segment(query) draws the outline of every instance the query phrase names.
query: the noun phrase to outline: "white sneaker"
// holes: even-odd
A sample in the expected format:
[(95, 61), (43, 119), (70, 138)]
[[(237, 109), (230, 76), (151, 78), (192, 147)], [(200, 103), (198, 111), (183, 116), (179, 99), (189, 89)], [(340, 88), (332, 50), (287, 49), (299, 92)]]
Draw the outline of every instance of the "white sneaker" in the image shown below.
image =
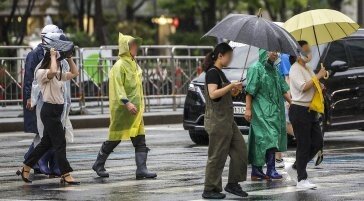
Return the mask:
[(297, 170), (293, 168), (293, 164), (288, 164), (290, 165), (286, 165), (285, 168), (286, 172), (287, 172), (291, 179), (292, 180), (296, 182), (298, 181), (297, 176), (298, 176), (297, 174)]
[(311, 186), (311, 189), (313, 189), (317, 188), (317, 186), (309, 181), (310, 180), (306, 179), (307, 184)]
[(311, 184), (307, 179), (305, 180), (301, 180), (301, 181), (297, 183), (296, 188), (299, 189), (312, 189), (316, 188), (316, 185), (315, 184)]
[(284, 168), (285, 166), (284, 160), (282, 159), (276, 159), (275, 162), (275, 167), (278, 168)]

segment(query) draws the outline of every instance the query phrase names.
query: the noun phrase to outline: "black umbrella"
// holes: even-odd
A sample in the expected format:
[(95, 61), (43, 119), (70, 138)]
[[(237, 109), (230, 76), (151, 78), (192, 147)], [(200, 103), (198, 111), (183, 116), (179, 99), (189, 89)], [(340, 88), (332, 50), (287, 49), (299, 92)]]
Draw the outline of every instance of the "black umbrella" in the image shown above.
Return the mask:
[[(231, 14), (226, 17), (220, 22), (213, 27), (210, 31), (206, 33), (203, 37), (208, 36), (213, 36), (219, 38), (223, 38), (228, 40), (242, 43), (264, 49), (268, 51), (274, 51), (284, 53), (291, 55), (298, 56), (299, 54), (300, 46), (291, 34), (284, 29), (278, 25), (270, 21), (262, 18), (261, 11), (260, 9), (258, 15)], [(244, 70), (245, 70), (248, 57), (247, 55), (244, 66)], [(250, 51), (250, 47), (249, 46), (248, 56)]]
[(231, 14), (226, 17), (202, 37), (209, 36), (213, 36), (218, 38), (222, 38), (233, 41), (243, 43), (267, 50), (272, 51), (280, 52), (292, 55), (298, 55), (300, 47), (296, 40), (293, 37), (293, 36), (284, 29), (278, 25), (272, 22), (261, 17), (261, 13), (257, 16), (253, 15), (237, 14)]

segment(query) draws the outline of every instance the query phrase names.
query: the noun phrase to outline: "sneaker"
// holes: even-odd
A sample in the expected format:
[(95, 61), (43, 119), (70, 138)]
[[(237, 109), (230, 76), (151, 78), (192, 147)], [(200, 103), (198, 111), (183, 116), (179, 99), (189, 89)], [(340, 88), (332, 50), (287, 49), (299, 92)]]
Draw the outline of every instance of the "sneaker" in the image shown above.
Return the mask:
[(306, 180), (302, 180), (299, 182), (297, 182), (296, 188), (299, 189), (312, 189), (316, 188), (316, 185), (315, 184), (311, 184), (306, 178)]
[(317, 188), (317, 186), (309, 181), (310, 180), (306, 179), (306, 183), (311, 186), (311, 189), (313, 189)]
[(227, 196), (224, 194), (219, 192), (211, 191), (204, 191), (202, 195), (203, 198), (208, 199), (223, 199)]
[(276, 159), (275, 162), (275, 167), (278, 168), (284, 168), (285, 166), (284, 160), (282, 159)]
[(235, 195), (238, 196), (243, 197), (247, 197), (248, 195), (249, 194), (244, 191), (243, 191), (241, 186), (239, 185), (241, 184), (235, 183), (228, 183), (224, 189), (225, 191)]
[(287, 172), (291, 179), (292, 180), (296, 182), (297, 182), (297, 175), (298, 177), (297, 172), (297, 170), (293, 168), (293, 164), (288, 164), (290, 165), (286, 165), (285, 168), (286, 172)]

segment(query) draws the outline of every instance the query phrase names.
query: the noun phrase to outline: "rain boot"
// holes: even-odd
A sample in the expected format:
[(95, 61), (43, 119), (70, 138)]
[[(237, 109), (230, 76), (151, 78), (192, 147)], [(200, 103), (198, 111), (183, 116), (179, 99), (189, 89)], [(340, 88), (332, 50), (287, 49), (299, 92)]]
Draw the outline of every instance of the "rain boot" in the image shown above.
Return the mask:
[(266, 156), (267, 170), (266, 175), (272, 179), (282, 179), (282, 175), (281, 175), (276, 171), (275, 166), (275, 153), (273, 152), (267, 152)]
[(264, 173), (262, 169), (262, 166), (256, 166), (252, 165), (251, 179), (252, 181), (256, 181), (269, 180), (269, 177), (265, 174)]
[(135, 154), (135, 158), (137, 167), (136, 174), (136, 179), (139, 180), (147, 178), (153, 178), (157, 177), (157, 174), (155, 173), (149, 172), (146, 165), (147, 157), (148, 153), (150, 149), (148, 148), (144, 149), (146, 150), (140, 151), (136, 151)]
[(106, 170), (104, 166), (105, 166), (106, 161), (110, 154), (113, 150), (120, 142), (121, 141), (104, 141), (97, 156), (97, 158), (92, 168), (97, 174), (98, 176), (103, 177), (109, 177), (109, 173)]

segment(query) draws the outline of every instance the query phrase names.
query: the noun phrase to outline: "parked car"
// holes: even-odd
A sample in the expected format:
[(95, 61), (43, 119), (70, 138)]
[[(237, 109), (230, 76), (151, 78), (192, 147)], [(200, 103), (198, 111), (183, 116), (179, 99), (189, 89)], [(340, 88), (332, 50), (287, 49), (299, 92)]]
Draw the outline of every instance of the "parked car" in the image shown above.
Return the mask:
[[(330, 73), (330, 78), (326, 80), (322, 80), (326, 87), (324, 94), (325, 102), (325, 113), (321, 119), (323, 131), (327, 131), (355, 129), (364, 129), (364, 29), (360, 29), (359, 31), (350, 36), (343, 39), (319, 46), (321, 58), (319, 58), (318, 47), (313, 47), (313, 58), (309, 65), (316, 71), (320, 68), (322, 63)], [(204, 128), (205, 97), (204, 99), (205, 75), (203, 72), (200, 76), (191, 81), (185, 102), (184, 108), (183, 123), (184, 129), (189, 131), (190, 139), (197, 144), (208, 144), (208, 136)], [(245, 45), (234, 47), (234, 58), (229, 67), (223, 70), (229, 80), (240, 80), (242, 74), (246, 75), (246, 68), (244, 71), (244, 65), (249, 47)], [(243, 134), (248, 134), (249, 124), (243, 117), (245, 109), (245, 91), (233, 98), (234, 104), (234, 116), (235, 120)], [(258, 48), (251, 47), (247, 62), (247, 67), (252, 63), (258, 59)]]

